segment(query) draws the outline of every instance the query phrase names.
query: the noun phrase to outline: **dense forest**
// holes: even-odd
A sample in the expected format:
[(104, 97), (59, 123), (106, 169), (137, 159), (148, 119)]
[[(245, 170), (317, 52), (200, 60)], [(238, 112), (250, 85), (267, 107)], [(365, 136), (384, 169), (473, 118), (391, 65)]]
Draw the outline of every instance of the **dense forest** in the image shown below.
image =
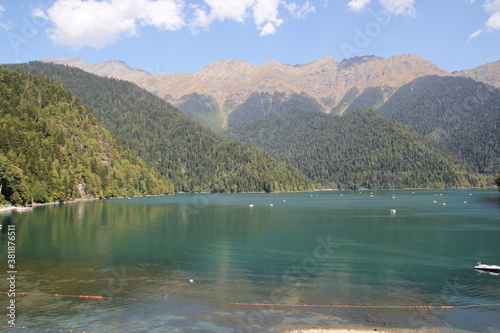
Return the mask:
[(362, 109), (350, 112), (341, 117), (317, 112), (307, 112), (290, 109), (288, 112), (268, 117), (255, 122), (238, 126), (228, 132), (228, 136), (259, 147), (271, 153), (275, 157), (296, 166), (317, 183), (325, 187), (344, 189), (371, 188), (415, 188), (469, 186), (477, 186), (483, 183), (477, 177), (471, 174), (471, 170), (443, 151), (426, 142), (424, 138), (410, 128), (387, 118), (372, 110)]
[[(88, 106), (97, 119), (115, 136), (117, 140), (155, 168), (174, 183), (176, 192), (249, 192), (294, 191), (312, 189), (312, 182), (299, 170), (273, 158), (263, 151), (251, 146), (223, 139), (191, 119), (163, 100), (129, 82), (97, 76), (72, 67), (38, 62), (31, 62), (27, 64), (10, 65), (11, 67), (37, 75), (51, 77), (80, 99), (83, 104)], [(199, 98), (190, 102), (195, 103)]]
[(173, 184), (128, 150), (121, 147), (101, 125), (88, 109), (80, 105), (79, 101), (57, 83), (52, 80), (0, 67), (0, 202), (21, 205), (32, 202), (65, 201), (78, 198), (124, 196), (173, 193)]
[(211, 96), (195, 93), (183, 96), (179, 101), (178, 106), (179, 110), (191, 118), (213, 130), (215, 132), (221, 132), (223, 129), (223, 125), (224, 121), (219, 112), (219, 107), (216, 100)]
[(476, 172), (492, 175), (496, 174), (500, 169), (500, 89), (468, 78), (453, 77), (426, 76), (415, 80), (399, 89), (378, 111), (388, 117), (410, 126), (423, 135), (432, 143), (447, 150), (473, 167)]
[(355, 87), (354, 87), (350, 89), (349, 89), (342, 99), (330, 112), (330, 113), (335, 115), (339, 115), (343, 114), (346, 109), (355, 101), (360, 94), (359, 89)]
[(345, 111), (347, 113), (362, 108), (378, 109), (382, 105), (384, 101), (384, 95), (382, 87), (368, 87), (353, 101)]
[(281, 113), (289, 109), (315, 111), (322, 112), (322, 106), (312, 98), (304, 94), (292, 94), (288, 96), (283, 92), (275, 92), (272, 94), (265, 92), (254, 92), (239, 106), (228, 116), (228, 127), (233, 127), (260, 119), (270, 115)]

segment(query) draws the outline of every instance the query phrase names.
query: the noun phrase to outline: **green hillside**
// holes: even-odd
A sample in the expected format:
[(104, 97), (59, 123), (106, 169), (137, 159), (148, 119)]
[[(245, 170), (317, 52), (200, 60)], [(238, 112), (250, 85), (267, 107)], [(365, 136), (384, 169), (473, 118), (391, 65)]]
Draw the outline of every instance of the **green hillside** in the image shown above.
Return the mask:
[(21, 204), (34, 202), (63, 201), (79, 198), (172, 193), (173, 185), (129, 151), (122, 148), (98, 122), (96, 118), (73, 97), (57, 83), (52, 80), (0, 67), (0, 201)]
[(191, 118), (208, 127), (217, 133), (222, 131), (223, 127), (222, 125), (224, 121), (221, 116), (217, 102), (212, 96), (195, 93), (183, 96), (179, 101), (179, 110)]
[(369, 87), (364, 90), (349, 106), (345, 111), (347, 113), (361, 108), (365, 108), (378, 109), (383, 103), (384, 99), (384, 95), (382, 87)]
[[(171, 179), (175, 186), (175, 191), (182, 192), (202, 191), (249, 192), (276, 191), (292, 191), (310, 189), (312, 185), (309, 179), (298, 170), (272, 158), (266, 153), (254, 147), (222, 139), (209, 130), (188, 117), (161, 99), (129, 82), (100, 77), (72, 67), (38, 62), (12, 66), (42, 76), (52, 77), (81, 100), (83, 104), (89, 106), (95, 116), (117, 139), (121, 143), (136, 153), (140, 157), (159, 170), (161, 174)], [(195, 104), (200, 99), (194, 98), (189, 104)]]
[(427, 143), (423, 137), (408, 127), (386, 118), (373, 110), (362, 109), (348, 113), (342, 117), (313, 112), (291, 111), (237, 127), (227, 133), (229, 137), (260, 147), (275, 157), (297, 167), (317, 183), (327, 187), (342, 188), (406, 188), (472, 186), (479, 185), (478, 178), (470, 174), (471, 170), (453, 159), (450, 155)]
[(249, 98), (234, 110), (228, 117), (228, 127), (233, 127), (256, 120), (261, 119), (269, 115), (281, 113), (289, 109), (305, 110), (321, 112), (322, 108), (320, 104), (310, 97), (305, 94), (292, 94), (288, 96), (283, 92), (274, 92), (273, 94), (262, 92), (261, 93), (255, 92), (249, 96)]
[(497, 173), (500, 169), (500, 90), (486, 84), (478, 82), (468, 78), (456, 77), (427, 76), (415, 80), (399, 89), (378, 111), (388, 117), (410, 126), (423, 135), (431, 142), (447, 150), (459, 158), (466, 161), (478, 172), (492, 175)]
[(349, 89), (346, 93), (342, 99), (330, 112), (333, 115), (340, 115), (344, 113), (344, 112), (360, 95), (359, 89), (355, 87)]

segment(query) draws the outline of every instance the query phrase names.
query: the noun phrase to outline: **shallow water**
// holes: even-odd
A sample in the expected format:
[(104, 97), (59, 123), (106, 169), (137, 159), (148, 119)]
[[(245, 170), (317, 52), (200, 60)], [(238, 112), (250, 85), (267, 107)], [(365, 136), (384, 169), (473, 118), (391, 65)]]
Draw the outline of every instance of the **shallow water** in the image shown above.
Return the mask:
[[(500, 331), (500, 276), (478, 273), (472, 268), (478, 260), (492, 264), (500, 264), (500, 206), (497, 191), (491, 190), (421, 190), (417, 191), (360, 191), (263, 194), (190, 194), (160, 197), (109, 200), (39, 207), (29, 212), (0, 214), (4, 226), (0, 239), (0, 259), (7, 259), (7, 224), (16, 225), (16, 292), (30, 295), (16, 297), (16, 327), (22, 326), (64, 331), (125, 332), (274, 332), (281, 328), (312, 326), (358, 325), (400, 327), (446, 327), (484, 332)], [(407, 306), (454, 306), (454, 309), (408, 309)], [(84, 299), (76, 297), (50, 296), (55, 295), (99, 295), (104, 299)], [(7, 309), (9, 298), (4, 294), (0, 298), (0, 309)], [(7, 310), (3, 311), (0, 329), (7, 328)], [(275, 304), (280, 306), (235, 305), (230, 303)], [(8, 280), (1, 279), (0, 290), (9, 290)], [(341, 307), (317, 307), (313, 305), (341, 305)], [(402, 307), (384, 309), (379, 306)], [(9, 269), (3, 265), (6, 276)]]

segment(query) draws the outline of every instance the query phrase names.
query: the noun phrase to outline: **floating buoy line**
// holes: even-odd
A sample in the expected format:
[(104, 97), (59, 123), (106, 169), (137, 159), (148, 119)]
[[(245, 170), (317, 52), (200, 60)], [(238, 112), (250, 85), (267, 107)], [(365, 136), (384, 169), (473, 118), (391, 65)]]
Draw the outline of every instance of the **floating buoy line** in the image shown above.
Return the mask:
[[(309, 304), (289, 304), (267, 303), (250, 303), (234, 302), (228, 304), (236, 306), (247, 306), (270, 307), (284, 307), (307, 308), (309, 307), (314, 308), (372, 308), (395, 309), (454, 309), (461, 308), (484, 307), (489, 307), (500, 306), (500, 303), (492, 304), (478, 304), (470, 305), (448, 306), (443, 306), (411, 305), (406, 306), (402, 305), (395, 306), (387, 305), (351, 305), (329, 304), (325, 305)], [(61, 297), (102, 300), (107, 299), (125, 299), (123, 298), (102, 296), (84, 295), (49, 294), (17, 292), (15, 293), (4, 292), (5, 295), (26, 296), (38, 296)], [(194, 279), (190, 279), (189, 282), (194, 283)]]
[(331, 309), (336, 308), (352, 308), (381, 309), (451, 309), (466, 308), (479, 307), (500, 306), (500, 303), (496, 304), (471, 305), (453, 306), (420, 306), (416, 305), (402, 306), (395, 306), (373, 305), (320, 305), (298, 304), (286, 304), (264, 303), (242, 303), (236, 302), (234, 303), (230, 303), (230, 305), (241, 306), (271, 307), (310, 308), (327, 308)]
[(284, 304), (262, 303), (240, 303), (230, 303), (230, 305), (241, 306), (271, 307), (308, 308), (365, 308), (388, 309), (453, 309), (458, 307), (450, 306), (397, 306), (359, 305), (320, 305), (298, 304)]
[(29, 296), (27, 295), (36, 296), (41, 296), (62, 297), (70, 297), (74, 298), (91, 299), (119, 299), (121, 298), (111, 297), (101, 296), (81, 295), (74, 295), (54, 294), (49, 294), (29, 293), (22, 293), (16, 292), (12, 293), (8, 292), (3, 293), (7, 295), (24, 296)]

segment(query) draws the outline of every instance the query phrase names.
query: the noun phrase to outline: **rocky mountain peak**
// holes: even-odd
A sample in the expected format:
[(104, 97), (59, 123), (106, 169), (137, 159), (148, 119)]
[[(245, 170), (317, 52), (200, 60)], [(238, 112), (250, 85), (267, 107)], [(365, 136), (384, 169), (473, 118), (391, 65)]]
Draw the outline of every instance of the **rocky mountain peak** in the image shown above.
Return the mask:
[(219, 60), (211, 64), (206, 65), (200, 72), (217, 71), (224, 70), (228, 70), (252, 66), (247, 62), (243, 60), (231, 59), (229, 60)]
[(97, 75), (115, 78), (129, 80), (129, 82), (132, 78), (137, 79), (138, 77), (145, 76), (149, 75), (149, 73), (141, 69), (134, 68), (130, 68), (126, 63), (120, 60), (112, 60), (104, 62), (100, 64), (88, 64), (84, 62), (79, 58), (64, 58), (54, 59), (46, 58), (39, 61), (44, 62), (49, 62), (58, 64), (62, 64), (79, 68), (85, 71), (93, 73)]
[(86, 63), (82, 61), (79, 57), (70, 57), (66, 58), (60, 58), (56, 59), (48, 58), (41, 59), (38, 61), (49, 63), (63, 64), (66, 65), (80, 68), (87, 65)]
[(472, 69), (468, 69), (453, 73), (454, 75), (459, 76), (463, 76), (492, 85), (500, 89), (500, 60), (498, 61), (489, 63)]
[[(217, 104), (220, 119), (225, 123), (228, 116), (254, 93), (283, 93), (287, 96), (294, 94), (300, 94), (313, 99), (321, 105), (326, 113), (335, 107), (337, 112), (342, 113), (345, 109), (343, 105), (349, 105), (344, 98), (349, 91), (351, 100), (357, 97), (367, 88), (380, 87), (386, 100), (398, 88), (421, 76), (432, 75), (446, 76), (450, 74), (429, 61), (415, 54), (393, 56), (388, 58), (378, 57), (373, 55), (346, 59), (336, 62), (330, 55), (303, 65), (286, 65), (274, 60), (260, 65), (252, 65), (243, 60), (220, 60), (206, 66), (197, 73), (151, 74), (143, 70), (130, 68), (123, 61), (110, 61), (95, 65), (86, 64), (77, 58), (51, 59), (43, 60), (77, 67), (96, 74), (130, 81), (163, 98), (175, 105), (181, 106), (182, 97), (195, 93), (206, 96)], [(474, 76), (477, 71), (476, 80), (480, 76), (485, 77), (489, 72), (492, 80), (498, 83), (500, 61), (484, 68), (477, 68), (475, 72), (465, 71), (462, 75)]]

